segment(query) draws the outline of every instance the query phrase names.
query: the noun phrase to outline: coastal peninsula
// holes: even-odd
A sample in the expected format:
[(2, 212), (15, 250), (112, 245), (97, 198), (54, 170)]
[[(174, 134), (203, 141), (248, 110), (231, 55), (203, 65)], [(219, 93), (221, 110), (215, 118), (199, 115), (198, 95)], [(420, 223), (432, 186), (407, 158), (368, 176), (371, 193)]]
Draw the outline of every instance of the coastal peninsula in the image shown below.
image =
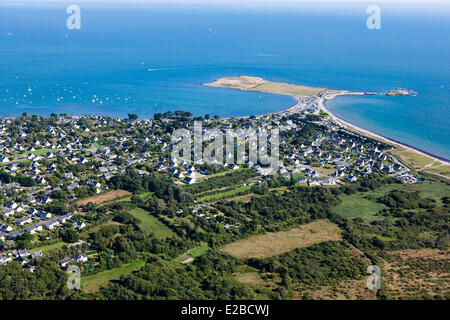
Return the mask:
[(241, 76), (237, 77), (227, 77), (218, 79), (213, 82), (204, 84), (204, 85), (214, 87), (229, 88), (250, 91), (278, 94), (290, 95), (298, 98), (316, 95), (325, 90), (324, 88), (312, 87), (300, 85), (269, 81), (258, 77), (246, 76)]
[(385, 95), (394, 96), (409, 95), (413, 96), (418, 93), (405, 89), (393, 89), (384, 93), (372, 92), (361, 92), (314, 87), (294, 84), (269, 81), (259, 77), (241, 75), (237, 77), (224, 77), (202, 85), (213, 87), (235, 89), (246, 91), (260, 92), (293, 96), (297, 101), (296, 105), (288, 109), (276, 113), (282, 113), (286, 114), (303, 112), (307, 110), (317, 113), (326, 112), (330, 117), (332, 121), (344, 127), (348, 130), (363, 136), (371, 138), (391, 145), (393, 148), (390, 152), (398, 157), (406, 164), (413, 169), (419, 171), (428, 173), (442, 177), (450, 180), (450, 164), (446, 161), (433, 156), (411, 147), (369, 131), (358, 127), (343, 120), (337, 117), (326, 108), (325, 102), (337, 96), (344, 95)]

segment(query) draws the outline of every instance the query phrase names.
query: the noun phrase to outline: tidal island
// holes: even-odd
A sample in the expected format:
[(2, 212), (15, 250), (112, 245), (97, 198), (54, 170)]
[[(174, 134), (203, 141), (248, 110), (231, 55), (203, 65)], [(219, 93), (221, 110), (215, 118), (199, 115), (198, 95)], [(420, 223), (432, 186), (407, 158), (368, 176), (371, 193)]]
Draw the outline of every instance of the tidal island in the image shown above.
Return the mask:
[(337, 117), (326, 108), (326, 101), (342, 95), (375, 95), (402, 96), (414, 96), (418, 94), (411, 90), (399, 88), (393, 89), (386, 92), (363, 92), (316, 87), (287, 83), (269, 81), (259, 77), (241, 75), (237, 77), (224, 77), (203, 85), (212, 87), (233, 89), (258, 92), (287, 95), (293, 96), (297, 101), (295, 105), (285, 110), (268, 114), (258, 115), (253, 117), (260, 118), (275, 114), (282, 115), (289, 115), (295, 113), (306, 115), (311, 114), (325, 117), (320, 120), (333, 127), (340, 127), (357, 134), (366, 137), (391, 145), (392, 149), (390, 152), (398, 157), (406, 164), (412, 168), (419, 171), (426, 172), (448, 179), (450, 172), (450, 164), (445, 160), (397, 141), (366, 130)]

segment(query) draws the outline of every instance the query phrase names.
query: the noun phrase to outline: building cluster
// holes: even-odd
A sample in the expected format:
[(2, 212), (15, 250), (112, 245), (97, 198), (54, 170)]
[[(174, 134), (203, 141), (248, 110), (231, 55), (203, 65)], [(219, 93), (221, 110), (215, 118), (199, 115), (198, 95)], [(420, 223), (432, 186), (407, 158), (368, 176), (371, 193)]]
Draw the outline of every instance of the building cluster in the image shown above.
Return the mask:
[[(133, 167), (139, 175), (151, 175), (158, 172), (172, 178), (180, 185), (190, 185), (209, 178), (211, 174), (203, 158), (191, 162), (172, 158), (171, 153), (177, 141), (172, 141), (171, 136), (172, 129), (180, 126), (180, 118), (170, 117), (154, 120), (130, 120), (96, 116), (60, 116), (47, 118), (32, 116), (0, 119), (0, 238), (3, 242), (10, 241), (9, 248), (0, 253), (0, 264), (9, 263), (14, 257), (27, 267), (35, 257), (31, 254), (13, 252), (15, 241), (26, 233), (39, 242), (52, 241), (68, 228), (80, 231), (92, 222), (85, 221), (76, 201), (108, 191), (109, 182), (114, 176), (126, 173), (128, 167)], [(236, 148), (236, 153), (241, 152), (242, 163), (235, 163), (234, 158), (237, 154), (225, 151), (219, 171), (231, 171), (252, 168), (264, 179), (274, 174), (267, 165), (250, 161), (246, 153), (260, 142), (258, 136), (262, 131), (270, 142), (272, 129), (278, 129), (280, 155), (275, 176), (310, 185), (332, 185), (357, 181), (360, 177), (376, 172), (384, 172), (407, 183), (421, 183), (420, 179), (409, 172), (408, 168), (386, 152), (386, 146), (350, 132), (329, 118), (319, 116), (317, 99), (304, 99), (297, 110), (262, 116), (224, 119), (202, 119), (204, 147), (208, 145), (210, 129), (217, 129), (225, 134), (230, 133), (243, 148)], [(211, 216), (199, 211), (198, 217), (223, 222), (226, 228), (237, 227), (218, 214)], [(303, 135), (305, 128), (313, 124), (321, 127), (320, 133)], [(194, 120), (190, 118), (181, 122), (183, 128), (193, 130)], [(70, 261), (83, 261), (85, 256), (70, 257), (61, 262), (62, 267)], [(259, 148), (259, 154), (269, 151)]]

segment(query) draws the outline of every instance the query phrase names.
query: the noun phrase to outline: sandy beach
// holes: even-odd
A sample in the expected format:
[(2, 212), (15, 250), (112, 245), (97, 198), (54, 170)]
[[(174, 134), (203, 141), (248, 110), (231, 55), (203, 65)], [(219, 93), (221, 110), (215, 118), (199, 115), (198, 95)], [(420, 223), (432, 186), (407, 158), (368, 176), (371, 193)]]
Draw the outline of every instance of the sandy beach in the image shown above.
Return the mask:
[(356, 133), (391, 145), (394, 147), (399, 147), (404, 148), (410, 151), (426, 157), (430, 158), (435, 161), (442, 165), (449, 165), (448, 161), (442, 159), (412, 147), (390, 139), (377, 134), (367, 130), (363, 129), (340, 118), (335, 115), (326, 108), (326, 101), (331, 99), (338, 95), (334, 95), (333, 97), (326, 98), (321, 101), (319, 105), (322, 110), (330, 115), (334, 120), (338, 122), (349, 130)]

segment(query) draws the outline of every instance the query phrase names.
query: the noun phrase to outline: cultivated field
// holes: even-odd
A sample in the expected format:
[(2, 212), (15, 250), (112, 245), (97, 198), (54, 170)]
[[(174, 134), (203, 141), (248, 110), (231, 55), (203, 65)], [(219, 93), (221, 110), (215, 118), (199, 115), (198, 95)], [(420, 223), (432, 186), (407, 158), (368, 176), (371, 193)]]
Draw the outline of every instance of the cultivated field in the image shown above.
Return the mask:
[(94, 204), (102, 204), (109, 201), (126, 196), (132, 195), (131, 194), (131, 193), (127, 191), (123, 190), (113, 190), (115, 191), (110, 191), (105, 193), (94, 196), (88, 198), (82, 199), (76, 202), (77, 205), (84, 205), (90, 202)]
[(246, 239), (236, 241), (221, 248), (222, 251), (230, 254), (239, 258), (264, 258), (279, 255), (301, 247), (306, 247), (326, 241), (341, 240), (340, 233), (341, 230), (334, 224), (329, 221), (325, 220), (318, 220), (291, 230), (252, 236)]

